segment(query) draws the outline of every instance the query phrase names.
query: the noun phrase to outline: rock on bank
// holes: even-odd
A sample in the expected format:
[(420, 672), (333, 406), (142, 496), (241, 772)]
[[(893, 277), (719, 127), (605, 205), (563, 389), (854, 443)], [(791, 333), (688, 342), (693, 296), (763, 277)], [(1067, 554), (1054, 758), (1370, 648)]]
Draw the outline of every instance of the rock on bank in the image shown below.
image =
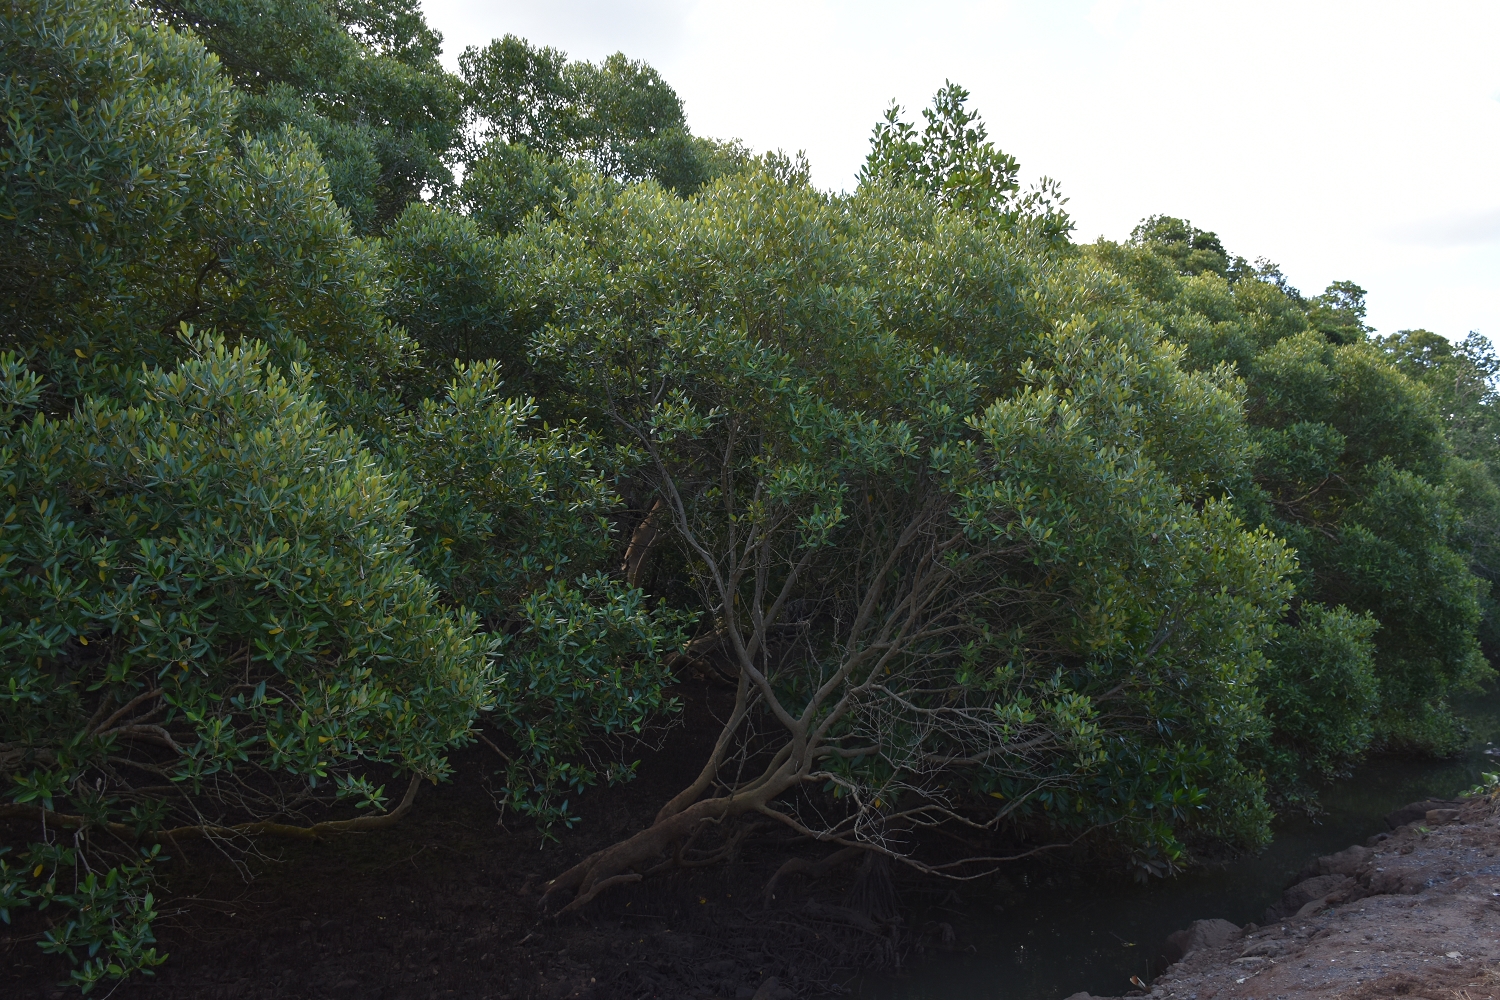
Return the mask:
[[(1158, 1000), (1301, 1000), (1305, 998), (1436, 1000), (1496, 1000), (1500, 992), (1500, 808), (1492, 795), (1457, 803), (1437, 803), (1415, 816), (1394, 816), (1411, 820), (1361, 846), (1319, 859), (1267, 914), (1268, 925), (1241, 928), (1222, 920), (1200, 921), (1169, 939), (1167, 959), (1177, 959), (1153, 982), (1149, 996)], [(1087, 1000), (1089, 994), (1076, 994), (1068, 1000)]]

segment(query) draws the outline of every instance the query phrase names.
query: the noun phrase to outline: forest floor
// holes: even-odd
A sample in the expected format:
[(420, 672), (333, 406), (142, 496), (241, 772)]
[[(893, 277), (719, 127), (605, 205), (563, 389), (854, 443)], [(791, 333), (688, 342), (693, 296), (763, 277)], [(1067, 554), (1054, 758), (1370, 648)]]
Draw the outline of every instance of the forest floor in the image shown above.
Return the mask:
[[(788, 857), (821, 858), (829, 849), (760, 833), (729, 863), (660, 876), (607, 893), (577, 917), (547, 920), (538, 906), (544, 884), (578, 859), (646, 825), (662, 803), (691, 781), (717, 734), (711, 719), (727, 712), (730, 693), (698, 683), (682, 687), (686, 717), (704, 724), (671, 729), (660, 748), (643, 754), (640, 779), (618, 787), (592, 789), (578, 800), (580, 823), (551, 842), (514, 816), (503, 827), (483, 780), (499, 763), (482, 745), (454, 755), (455, 780), (423, 790), (417, 809), (394, 828), (314, 843), (263, 844), (264, 855), (239, 864), (202, 847), (180, 851), (168, 866), (156, 935), (169, 960), (151, 977), (139, 977), (93, 994), (124, 1000), (427, 1000), (452, 997), (470, 1000), (779, 1000), (838, 991), (857, 968), (887, 968), (930, 951), (960, 948), (949, 925), (913, 919), (930, 885), (895, 880), (887, 870), (849, 867), (817, 882), (794, 877), (766, 898), (770, 877)], [(1424, 817), (1376, 843), (1319, 860), (1281, 901), (1285, 917), (1260, 927), (1201, 921), (1180, 938), (1188, 954), (1153, 983), (1153, 1000), (1414, 1000), (1500, 1000), (1500, 817), (1495, 806), (1476, 799), (1456, 813)], [(0, 997), (73, 997), (63, 962), (35, 948), (35, 914), (0, 929)]]
[[(888, 961), (913, 941), (894, 915), (894, 890), (877, 884), (874, 904), (849, 909), (850, 894), (872, 896), (853, 868), (815, 884), (798, 878), (773, 902), (762, 895), (771, 876), (789, 856), (822, 857), (829, 849), (755, 836), (733, 862), (659, 877), (602, 896), (579, 917), (545, 920), (538, 906), (543, 885), (585, 855), (647, 825), (661, 804), (690, 782), (711, 748), (717, 728), (677, 726), (657, 750), (643, 753), (640, 779), (617, 787), (592, 789), (580, 798), (578, 826), (548, 842), (523, 818), (509, 817), (504, 827), (481, 777), (498, 770), (498, 759), (482, 746), (454, 754), (455, 780), (423, 790), (414, 811), (393, 828), (314, 843), (261, 843), (265, 855), (240, 865), (203, 848), (180, 851), (168, 866), (156, 930), (159, 949), (171, 957), (154, 975), (99, 989), (92, 995), (157, 1000), (424, 1000), (453, 997), (465, 1000), (637, 1000), (648, 997), (786, 1000), (793, 992), (768, 980), (796, 985), (801, 994), (834, 986), (845, 974), (839, 968)], [(65, 988), (66, 965), (36, 949), (34, 917), (0, 929), (0, 997), (77, 997), (77, 988)], [(727, 712), (733, 693), (700, 683), (683, 686), (687, 718), (707, 720)]]
[(1149, 997), (1162, 1000), (1494, 1000), (1500, 992), (1500, 805), (1481, 798), (1430, 810), (1384, 835), (1313, 863), (1267, 915), (1267, 925), (1239, 928), (1225, 921), (1199, 921), (1173, 939), (1186, 956), (1155, 979)]

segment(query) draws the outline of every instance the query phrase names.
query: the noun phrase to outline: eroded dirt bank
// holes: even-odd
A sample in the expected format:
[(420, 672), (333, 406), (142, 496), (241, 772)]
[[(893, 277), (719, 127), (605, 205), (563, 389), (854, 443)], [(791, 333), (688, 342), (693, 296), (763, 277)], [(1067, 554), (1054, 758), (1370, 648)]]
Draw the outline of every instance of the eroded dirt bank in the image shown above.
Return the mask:
[[(1337, 997), (1349, 1000), (1402, 997), (1436, 1000), (1491, 1000), (1500, 994), (1500, 807), (1487, 797), (1459, 803), (1423, 803), (1434, 808), (1405, 810), (1409, 821), (1361, 846), (1318, 859), (1267, 914), (1267, 924), (1238, 927), (1224, 920), (1201, 920), (1169, 940), (1169, 949), (1183, 956), (1152, 982), (1149, 996), (1158, 1000), (1294, 1000)], [(1086, 1000), (1089, 994), (1077, 994), (1068, 1000)]]

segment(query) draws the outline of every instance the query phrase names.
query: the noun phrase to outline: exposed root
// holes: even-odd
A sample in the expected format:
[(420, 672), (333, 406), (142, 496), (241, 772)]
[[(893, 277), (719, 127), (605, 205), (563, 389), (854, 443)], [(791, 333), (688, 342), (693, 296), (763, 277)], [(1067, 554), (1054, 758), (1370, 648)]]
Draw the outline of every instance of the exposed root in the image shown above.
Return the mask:
[[(261, 821), (225, 826), (209, 824), (181, 826), (164, 830), (142, 832), (131, 826), (119, 823), (108, 823), (96, 825), (125, 841), (175, 842), (185, 840), (240, 837), (266, 835), (305, 840), (320, 840), (329, 835), (384, 828), (393, 825), (411, 810), (422, 779), (414, 774), (401, 802), (389, 812), (372, 816), (362, 816), (347, 820), (325, 821), (307, 826)], [(89, 826), (87, 819), (80, 815), (58, 813), (40, 807), (18, 804), (0, 805), (0, 819), (39, 819), (58, 829), (79, 829)]]
[(677, 845), (686, 843), (707, 824), (718, 824), (757, 810), (772, 793), (772, 786), (766, 786), (752, 794), (708, 799), (697, 802), (614, 845), (591, 855), (549, 883), (540, 903), (546, 909), (563, 893), (571, 891), (574, 897), (554, 912), (557, 917), (575, 911), (594, 899), (606, 886), (622, 884), (621, 876), (632, 875), (626, 881), (638, 881), (642, 876), (636, 871), (665, 857), (665, 861), (650, 867), (651, 872), (677, 867), (695, 867), (727, 857), (738, 845), (746, 830), (729, 836), (727, 845), (706, 859), (685, 859)]
[[(608, 848), (594, 853), (549, 883), (542, 899), (544, 909), (550, 905), (558, 893), (573, 891), (573, 899), (555, 912), (557, 916), (575, 911), (596, 897), (599, 891), (608, 885), (619, 884), (618, 878), (667, 854), (674, 844), (689, 835), (699, 823), (722, 816), (722, 806), (718, 801), (709, 800), (656, 824)], [(636, 875), (631, 881), (638, 880), (642, 876)]]
[(632, 872), (613, 876), (595, 883), (587, 893), (577, 897), (559, 912), (559, 915), (585, 906), (602, 892), (611, 887), (618, 885), (640, 882), (644, 877), (640, 874)]
[(784, 877), (792, 875), (803, 875), (813, 878), (821, 878), (836, 868), (855, 859), (866, 852), (862, 847), (845, 847), (814, 863), (802, 858), (792, 858), (781, 865), (766, 885), (763, 894), (765, 901), (773, 899), (776, 888)]

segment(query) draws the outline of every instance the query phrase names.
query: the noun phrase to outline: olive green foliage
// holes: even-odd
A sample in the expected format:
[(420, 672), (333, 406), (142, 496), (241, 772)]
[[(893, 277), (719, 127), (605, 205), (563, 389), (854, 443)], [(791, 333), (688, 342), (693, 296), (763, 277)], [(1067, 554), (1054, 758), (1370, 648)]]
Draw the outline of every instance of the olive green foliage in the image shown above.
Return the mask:
[(1197, 275), (1207, 272), (1228, 276), (1245, 267), (1242, 259), (1231, 260), (1216, 233), (1198, 229), (1184, 220), (1158, 215), (1144, 220), (1134, 228), (1131, 234), (1131, 242), (1137, 245), (1150, 245), (1176, 272), (1187, 275)]
[(347, 211), (357, 233), (380, 229), (426, 189), (440, 190), (453, 182), (447, 160), (461, 142), (465, 108), (458, 80), (439, 66), (441, 36), (428, 27), (413, 0), (183, 0), (150, 5), (168, 24), (194, 32), (218, 56), (227, 73), (246, 93), (238, 107), (237, 126), (257, 135), (274, 134), (289, 125), (311, 137), (320, 152), (336, 202)]
[(459, 57), (465, 100), (475, 123), (475, 137), (465, 150), (463, 184), (443, 201), (453, 212), (413, 209), (389, 230), (388, 253), (396, 269), (389, 315), (410, 330), (433, 358), (500, 359), (511, 384), (543, 392), (524, 361), (528, 342), (538, 323), (535, 308), (515, 297), (497, 260), (498, 238), (514, 232), (533, 214), (540, 220), (556, 218), (579, 188), (606, 178), (615, 183), (649, 178), (685, 197), (713, 178), (744, 168), (750, 159), (741, 146), (693, 137), (687, 130), (680, 99), (650, 66), (617, 53), (599, 64), (572, 62), (561, 52), (508, 35), (482, 48), (471, 47)]
[(1407, 330), (1373, 339), (1400, 371), (1426, 385), (1449, 430), (1449, 440), (1460, 459), (1481, 461), (1492, 467), (1500, 458), (1500, 445), (1497, 382), (1500, 377), (1500, 358), (1487, 338), (1472, 332), (1462, 341), (1455, 343), (1426, 330)]
[[(239, 60), (240, 89), (200, 41), (119, 0), (12, 0), (0, 8), (0, 349), (0, 759), (6, 816), (25, 839), (0, 864), (0, 918), (50, 907), (41, 947), (68, 956), (83, 988), (160, 964), (151, 936), (159, 843), (209, 837), (225, 850), (252, 850), (257, 835), (307, 832), (335, 808), (352, 822), (388, 821), (410, 808), (420, 780), (447, 778), (449, 753), (485, 722), (506, 759), (501, 797), (542, 824), (572, 821), (567, 797), (598, 780), (630, 777), (629, 741), (673, 708), (665, 664), (687, 618), (606, 577), (617, 500), (605, 476), (619, 459), (578, 429), (539, 427), (533, 401), (500, 395), (501, 336), (491, 332), (498, 244), (467, 238), (473, 223), (417, 205), (405, 209), (386, 244), (359, 238), (332, 192), (319, 148), (297, 127), (244, 136), (245, 109), (258, 101), (256, 59), (316, 57), (322, 35), (307, 26), (307, 46), (261, 51), (242, 7), (194, 23)], [(435, 59), (436, 39), (403, 49), (421, 19), (405, 8), (334, 9), (359, 60)], [(449, 280), (447, 256), (473, 281)], [(392, 318), (418, 329), (420, 346)]]
[(932, 107), (922, 110), (926, 125), (919, 133), (914, 125), (901, 120), (902, 108), (893, 104), (873, 132), (870, 150), (860, 176), (862, 185), (911, 184), (931, 194), (940, 205), (984, 219), (996, 219), (1009, 226), (1022, 219), (1056, 239), (1065, 236), (1073, 227), (1062, 207), (1066, 202), (1055, 182), (1045, 177), (1025, 195), (1017, 198), (1019, 165), (1015, 158), (996, 148), (989, 140), (986, 127), (978, 115), (966, 107), (970, 94), (966, 89), (950, 81), (934, 95)]
[[(388, 797), (366, 772), (373, 763), (436, 779), (447, 774), (445, 748), (466, 741), (472, 720), (492, 700), (490, 658), (471, 616), (450, 613), (411, 563), (404, 516), (411, 503), (352, 432), (331, 427), (302, 372), (289, 381), (266, 367), (267, 353), (259, 344), (232, 351), (213, 341), (197, 340), (191, 358), (173, 370), (149, 369), (133, 406), (88, 395), (66, 419), (37, 412), (45, 387), (13, 354), (2, 358), (5, 426), (0, 431), (0, 487), (5, 494), (0, 546), (0, 648), (7, 675), (1, 703), (9, 800), (76, 814), (50, 822), (90, 837), (94, 859), (133, 855), (135, 838), (156, 839), (165, 828), (226, 828), (270, 816), (294, 818), (338, 800), (379, 811)], [(74, 971), (82, 983), (132, 970), (123, 958), (112, 971), (87, 964)], [(50, 864), (32, 878), (53, 886), (66, 874)], [(129, 860), (109, 867), (111, 884), (135, 871)], [(42, 854), (58, 841), (43, 838), (28, 851)]]
[[(1266, 750), (1276, 784), (1287, 798), (1308, 800), (1307, 780), (1343, 771), (1371, 742), (1449, 752), (1463, 740), (1448, 699), (1489, 674), (1475, 638), (1486, 586), (1468, 571), (1462, 551), (1489, 544), (1493, 488), (1486, 470), (1454, 460), (1455, 418), (1444, 419), (1432, 390), (1415, 377), (1422, 361), (1390, 362), (1402, 349), (1394, 342), (1383, 351), (1367, 337), (1362, 288), (1338, 281), (1319, 297), (1304, 298), (1266, 261), (1251, 267), (1224, 252), (1216, 237), (1175, 218), (1153, 217), (1137, 228), (1130, 245), (1098, 244), (1090, 252), (1130, 279), (1147, 309), (1187, 351), (1188, 364), (1205, 369), (1231, 364), (1248, 386), (1247, 409), (1258, 451), (1251, 479), (1236, 491), (1238, 507), (1249, 522), (1265, 524), (1292, 544), (1299, 556), (1298, 596), (1277, 643), (1267, 651), (1274, 667), (1266, 682), (1274, 733)], [(1319, 679), (1342, 676), (1350, 686), (1345, 693)], [(1483, 379), (1474, 375), (1464, 393), (1474, 395)], [(1289, 684), (1306, 695), (1291, 698)], [(1364, 621), (1379, 623), (1372, 636)]]
[(1275, 735), (1262, 750), (1277, 798), (1285, 802), (1315, 809), (1317, 803), (1307, 779), (1339, 774), (1365, 753), (1373, 737), (1374, 718), (1379, 707), (1380, 689), (1375, 670), (1373, 636), (1380, 625), (1371, 614), (1355, 615), (1344, 607), (1328, 608), (1310, 601), (1299, 604), (1297, 618), (1281, 623), (1276, 639), (1267, 647), (1267, 661), (1259, 685), (1265, 699), (1265, 713)]
[(90, 4), (14, 2), (5, 8), (4, 87), (7, 140), (0, 148), (0, 343), (24, 350), (31, 365), (63, 401), (92, 393), (133, 392), (141, 364), (172, 366), (184, 353), (176, 331), (183, 321), (214, 329), (225, 338), (253, 337), (266, 342), (277, 365), (315, 356), (314, 379), (337, 415), (378, 422), (390, 407), (388, 385), (411, 365), (410, 341), (381, 317), (379, 256), (350, 233), (346, 217), (331, 200), (315, 148), (297, 132), (280, 132), (262, 139), (237, 139), (232, 124), (239, 96), (200, 44), (113, 6), (98, 15)]
[[(422, 347), (429, 379), (441, 379), (452, 360), (467, 362), (498, 360), (506, 377), (517, 381), (526, 373), (527, 330), (506, 278), (506, 261), (500, 240), (484, 230), (478, 220), (429, 205), (412, 204), (387, 231), (382, 248), (388, 263), (390, 292), (385, 301), (386, 314)], [(432, 384), (432, 391), (441, 391), (442, 384)]]
[(1449, 692), (1489, 675), (1475, 639), (1482, 588), (1452, 546), (1460, 523), (1454, 490), (1445, 481), (1447, 446), (1440, 419), (1423, 389), (1399, 373), (1367, 342), (1336, 346), (1315, 330), (1276, 343), (1256, 358), (1250, 379), (1260, 398), (1252, 416), (1262, 425), (1263, 457), (1258, 469), (1263, 518), (1298, 548), (1307, 576), (1303, 591), (1323, 603), (1372, 613), (1382, 626), (1374, 637), (1381, 696), (1376, 732), (1388, 743), (1426, 745), (1440, 751), (1455, 749), (1462, 738), (1445, 705)]
[(748, 157), (738, 146), (694, 137), (688, 131), (682, 104), (675, 91), (648, 65), (616, 53), (598, 64), (568, 60), (563, 52), (508, 35), (482, 48), (470, 47), (459, 58), (466, 99), (479, 123), (478, 146), (468, 159), (460, 200), (471, 216), (496, 233), (509, 231), (534, 209), (553, 215), (572, 189), (570, 162), (580, 163), (601, 175), (625, 181), (649, 178), (686, 196), (714, 177), (741, 168)]
[[(528, 230), (510, 244), (524, 297), (543, 303), (552, 319), (536, 343), (537, 364), (573, 389), (575, 409), (648, 457), (635, 474), (638, 491), (662, 498), (674, 527), (678, 563), (700, 592), (712, 634), (789, 744), (772, 763), (825, 790), (811, 805), (783, 799), (765, 807), (796, 827), (909, 855), (912, 830), (953, 821), (1067, 837), (1099, 831), (1147, 870), (1166, 871), (1194, 837), (1258, 844), (1269, 820), (1258, 779), (1237, 757), (1261, 726), (1253, 685), (1271, 623), (1280, 615), (1289, 555), (1266, 531), (1245, 530), (1219, 496), (1251, 457), (1234, 383), (1221, 372), (1187, 373), (1116, 277), (1063, 255), (1024, 225), (1007, 237), (910, 185), (871, 185), (852, 199), (833, 198), (769, 169), (728, 176), (684, 202), (651, 185), (583, 188), (556, 222)], [(784, 779), (753, 767), (741, 801)]]
[[(837, 197), (810, 187), (806, 161), (692, 137), (678, 96), (651, 67), (618, 54), (594, 65), (510, 36), (464, 53), (457, 78), (439, 67), (439, 40), (410, 0), (209, 0), (136, 6), (121, 0), (0, 0), (0, 775), (21, 840), (0, 848), (0, 918), (49, 922), (40, 946), (68, 958), (83, 989), (161, 964), (151, 933), (162, 845), (201, 837), (244, 851), (261, 835), (369, 828), (401, 817), (422, 781), (450, 776), (449, 750), (480, 737), (498, 754), (496, 801), (551, 836), (576, 822), (578, 794), (635, 775), (634, 750), (678, 710), (672, 667), (688, 664), (735, 681), (737, 704), (700, 779), (664, 806), (656, 824), (556, 881), (582, 907), (600, 887), (647, 864), (715, 856), (695, 838), (754, 818), (949, 874), (989, 864), (1012, 846), (1092, 842), (1149, 874), (1180, 867), (1198, 845), (1255, 846), (1267, 836), (1271, 800), (1309, 803), (1313, 779), (1341, 772), (1371, 745), (1450, 750), (1460, 737), (1448, 700), (1488, 674), (1477, 640), (1500, 520), (1493, 350), (1474, 337), (1457, 348), (1418, 330), (1371, 341), (1358, 285), (1303, 298), (1271, 264), (1232, 257), (1213, 233), (1158, 215), (1124, 243), (1077, 248), (1055, 183), (1020, 192), (1017, 162), (994, 147), (961, 86), (939, 91), (920, 131), (893, 108), (876, 130), (858, 191)], [(933, 827), (961, 827), (976, 850), (931, 854)]]
[(965, 106), (970, 95), (966, 89), (949, 82), (937, 93), (932, 107), (923, 110), (927, 124), (920, 135), (915, 126), (901, 120), (902, 108), (893, 104), (875, 128), (870, 151), (860, 179), (868, 181), (892, 177), (916, 183), (934, 195), (944, 205), (985, 214), (1001, 210), (1017, 190), (1018, 161), (989, 143), (986, 129), (979, 117)]
[(1485, 613), (1480, 638), (1488, 658), (1500, 657), (1500, 608), (1496, 604), (1494, 586), (1500, 579), (1500, 479), (1500, 394), (1496, 394), (1500, 371), (1500, 360), (1488, 339), (1474, 332), (1457, 344), (1425, 330), (1410, 330), (1375, 339), (1377, 344), (1400, 370), (1427, 387), (1445, 424), (1455, 458), (1447, 464), (1447, 479), (1456, 491), (1456, 501), (1462, 520), (1457, 543), (1475, 574), (1492, 586), (1482, 600)]
[[(486, 125), (481, 139), (524, 146), (548, 157), (561, 157), (571, 150), (580, 127), (575, 120), (587, 113), (577, 105), (575, 89), (565, 77), (569, 63), (565, 53), (549, 46), (535, 47), (517, 36), (507, 35), (482, 48), (470, 46), (459, 58), (469, 104), (474, 107)], [(666, 108), (667, 120), (658, 124), (668, 127), (681, 123), (681, 105)]]
[(151, 864), (164, 858), (156, 846), (136, 860), (124, 862), (101, 873), (90, 871), (81, 879), (71, 877), (82, 859), (79, 850), (59, 842), (32, 843), (19, 857), (20, 864), (13, 868), (5, 857), (12, 849), (0, 846), (0, 920), (9, 925), (12, 911), (35, 906), (39, 912), (57, 906), (51, 915), (56, 918), (53, 927), (42, 933), (38, 946), (47, 954), (65, 956), (75, 966), (71, 977), (86, 994), (103, 980), (118, 980), (134, 973), (149, 975), (168, 958), (157, 952), (152, 924), (157, 915), (149, 870)]
[(1360, 342), (1373, 330), (1364, 323), (1366, 311), (1364, 303), (1365, 290), (1351, 281), (1337, 281), (1330, 284), (1323, 294), (1311, 300), (1308, 317), (1310, 326), (1334, 343), (1349, 344)]
[(457, 201), (465, 216), (488, 234), (506, 234), (517, 228), (530, 213), (537, 212), (544, 218), (556, 218), (560, 208), (574, 193), (577, 166), (518, 143), (490, 142), (469, 160)]
[(475, 612), (500, 644), (488, 721), (510, 740), (499, 797), (501, 805), (536, 819), (543, 828), (577, 822), (569, 799), (604, 776), (612, 782), (633, 776), (633, 765), (593, 746), (599, 738), (640, 735), (648, 720), (678, 708), (662, 691), (673, 679), (665, 665), (692, 616), (646, 600), (645, 595), (602, 574), (613, 542), (610, 517), (620, 502), (598, 467), (617, 464), (590, 435), (535, 426), (536, 403), (502, 396), (497, 362), (458, 365), (443, 397), (423, 399), (389, 448), (386, 460), (407, 475), (415, 491), (415, 510), (406, 518), (414, 534), (414, 563), (451, 603)]
[(425, 398), (408, 417), (408, 425), (389, 450), (390, 459), (419, 485), (421, 499), (411, 518), (423, 570), (454, 602), (474, 610), (498, 628), (523, 594), (546, 584), (551, 577), (589, 570), (603, 559), (612, 542), (608, 518), (618, 499), (595, 466), (599, 463), (586, 436), (533, 426), (536, 408), (534, 402), (502, 397), (498, 366), (493, 361), (458, 366), (443, 398)]
[[(171, 779), (198, 783), (255, 748), (266, 769), (317, 779), (357, 758), (398, 762), (406, 770), (437, 777), (447, 772), (439, 750), (461, 736), (483, 698), (488, 667), (471, 618), (450, 616), (437, 607), (432, 586), (412, 568), (404, 517), (411, 503), (351, 431), (331, 428), (302, 373), (291, 382), (267, 368), (260, 344), (230, 351), (216, 341), (198, 340), (194, 357), (172, 371), (148, 370), (138, 406), (89, 397), (63, 421), (33, 411), (42, 388), (12, 355), (6, 358), (7, 427), (5, 604), (12, 612), (3, 633), (13, 707), (43, 728), (88, 729), (76, 713), (162, 687), (167, 720), (180, 715), (199, 740), (197, 747), (180, 746)], [(171, 745), (167, 730), (153, 721), (130, 735)], [(77, 776), (57, 771), (45, 778), (48, 799)], [(242, 692), (244, 704), (213, 704), (226, 689)], [(93, 689), (85, 701), (69, 684), (84, 676)], [(28, 744), (56, 745), (62, 735), (28, 735)]]
[(555, 824), (571, 827), (578, 821), (568, 798), (605, 779), (611, 785), (634, 777), (638, 761), (629, 761), (629, 748), (665, 715), (681, 710), (678, 701), (665, 692), (675, 681), (668, 665), (672, 654), (683, 644), (693, 615), (650, 603), (642, 591), (624, 587), (601, 572), (572, 583), (556, 580), (527, 595), (518, 612), (520, 630), (507, 634), (495, 692), (494, 720), (512, 738), (516, 752), (506, 760), (498, 803), (534, 820), (548, 833)]

